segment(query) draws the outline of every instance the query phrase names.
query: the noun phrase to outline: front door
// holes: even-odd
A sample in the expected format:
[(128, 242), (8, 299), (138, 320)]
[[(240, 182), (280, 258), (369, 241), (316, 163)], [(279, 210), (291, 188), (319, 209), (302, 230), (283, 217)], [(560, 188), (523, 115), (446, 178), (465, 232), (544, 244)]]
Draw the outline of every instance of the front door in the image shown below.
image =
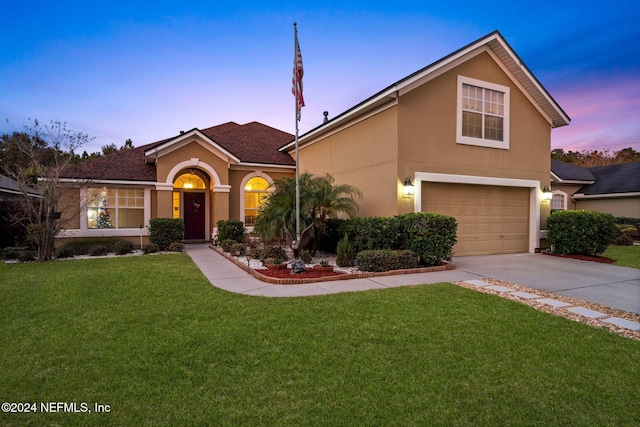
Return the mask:
[(185, 240), (200, 239), (205, 239), (205, 193), (184, 192), (184, 210), (185, 232)]

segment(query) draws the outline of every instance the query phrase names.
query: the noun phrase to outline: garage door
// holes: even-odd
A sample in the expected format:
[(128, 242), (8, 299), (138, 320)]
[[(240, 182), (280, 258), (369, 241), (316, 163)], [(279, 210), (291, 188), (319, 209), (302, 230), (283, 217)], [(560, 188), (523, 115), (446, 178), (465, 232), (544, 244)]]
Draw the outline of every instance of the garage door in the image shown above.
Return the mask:
[(455, 217), (458, 222), (458, 242), (454, 248), (454, 256), (528, 252), (529, 216), (529, 188), (422, 182), (422, 211), (439, 213)]

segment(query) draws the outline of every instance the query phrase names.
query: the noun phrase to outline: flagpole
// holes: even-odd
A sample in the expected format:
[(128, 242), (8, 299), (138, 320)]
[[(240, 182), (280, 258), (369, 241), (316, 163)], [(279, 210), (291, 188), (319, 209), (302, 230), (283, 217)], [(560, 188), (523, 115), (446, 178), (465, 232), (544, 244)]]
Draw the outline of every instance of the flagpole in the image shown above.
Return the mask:
[[(296, 156), (295, 160), (296, 170), (295, 169), (296, 177), (296, 237), (295, 248), (298, 249), (300, 242), (300, 199), (299, 176), (299, 159), (298, 154), (299, 114), (298, 89), (299, 85), (296, 81), (295, 88), (295, 94), (294, 98), (295, 104), (295, 150)], [(297, 23), (294, 21), (294, 72), (297, 68), (298, 52)]]

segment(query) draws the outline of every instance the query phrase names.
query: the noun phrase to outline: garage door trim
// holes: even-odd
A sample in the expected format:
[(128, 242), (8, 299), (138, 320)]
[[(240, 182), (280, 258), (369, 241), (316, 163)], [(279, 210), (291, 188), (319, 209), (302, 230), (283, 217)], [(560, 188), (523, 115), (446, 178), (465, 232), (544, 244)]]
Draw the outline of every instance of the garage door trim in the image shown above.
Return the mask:
[(540, 181), (534, 180), (517, 179), (448, 174), (421, 172), (416, 172), (414, 178), (415, 189), (414, 200), (414, 212), (420, 212), (422, 204), (422, 183), (426, 182), (498, 186), (511, 187), (520, 187), (529, 188), (530, 192), (529, 201), (529, 252), (534, 253), (540, 242), (540, 207), (542, 194)]

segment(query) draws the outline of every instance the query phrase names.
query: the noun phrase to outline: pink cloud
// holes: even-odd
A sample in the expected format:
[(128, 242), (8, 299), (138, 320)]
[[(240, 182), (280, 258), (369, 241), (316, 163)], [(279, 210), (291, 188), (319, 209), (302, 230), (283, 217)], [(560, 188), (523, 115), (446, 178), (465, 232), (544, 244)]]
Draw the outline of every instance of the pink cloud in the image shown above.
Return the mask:
[(609, 150), (616, 151), (629, 146), (640, 151), (640, 78), (633, 76), (616, 75), (603, 77), (584, 79), (577, 79), (573, 82), (556, 91), (562, 107), (572, 119), (571, 125), (556, 129), (552, 133), (552, 148), (562, 148), (566, 150)]

